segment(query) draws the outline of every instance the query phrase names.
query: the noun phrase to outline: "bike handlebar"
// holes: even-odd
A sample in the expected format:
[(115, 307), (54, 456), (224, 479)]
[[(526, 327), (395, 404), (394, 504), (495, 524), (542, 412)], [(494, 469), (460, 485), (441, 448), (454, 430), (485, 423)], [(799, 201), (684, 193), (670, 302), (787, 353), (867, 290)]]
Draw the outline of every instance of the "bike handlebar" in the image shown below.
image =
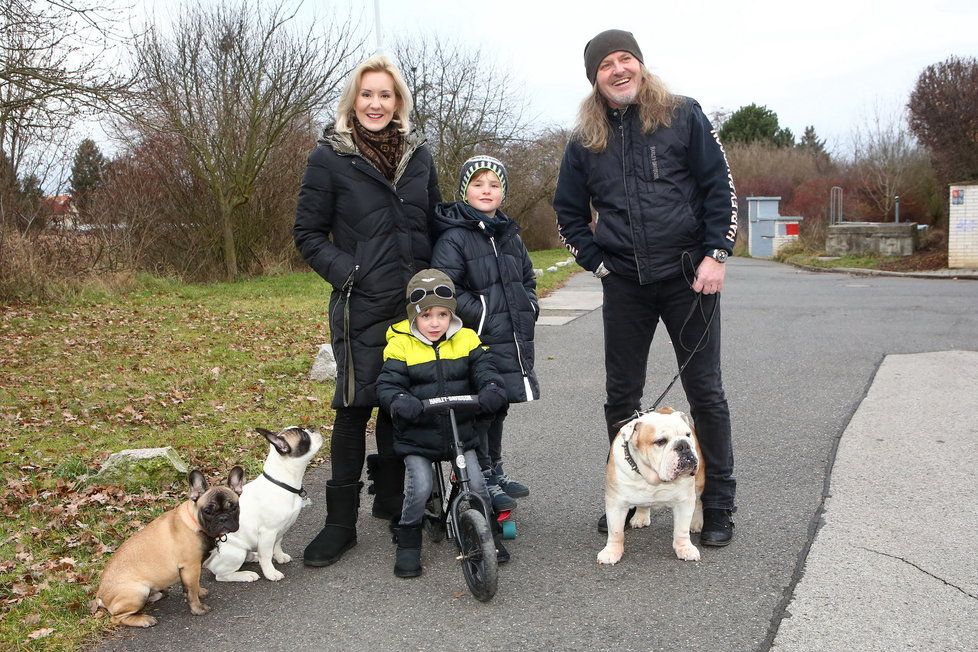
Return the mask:
[(435, 397), (421, 401), (425, 412), (441, 409), (476, 408), (480, 407), (477, 395), (455, 395), (449, 396)]

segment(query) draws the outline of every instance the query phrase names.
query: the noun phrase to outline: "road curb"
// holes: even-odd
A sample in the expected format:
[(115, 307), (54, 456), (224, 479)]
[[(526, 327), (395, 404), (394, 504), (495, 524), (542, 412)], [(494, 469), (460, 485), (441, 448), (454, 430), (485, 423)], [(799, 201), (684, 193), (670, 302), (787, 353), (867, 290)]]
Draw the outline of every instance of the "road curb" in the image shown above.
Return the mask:
[(841, 273), (865, 276), (886, 276), (916, 278), (965, 280), (978, 280), (978, 270), (962, 270), (958, 272), (950, 270), (936, 270), (932, 272), (902, 272), (861, 268), (851, 268), (845, 267), (829, 268), (819, 267), (792, 262), (773, 261), (808, 271), (827, 273)]

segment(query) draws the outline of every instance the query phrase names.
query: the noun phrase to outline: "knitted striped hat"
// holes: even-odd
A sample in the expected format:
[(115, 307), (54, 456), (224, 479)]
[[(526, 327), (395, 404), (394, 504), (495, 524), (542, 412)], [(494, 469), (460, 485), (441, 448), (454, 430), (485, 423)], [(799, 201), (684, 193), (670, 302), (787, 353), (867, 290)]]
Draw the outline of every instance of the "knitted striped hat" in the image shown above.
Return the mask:
[(487, 155), (477, 155), (470, 158), (462, 164), (460, 172), (459, 185), (458, 193), (461, 201), (466, 202), (466, 197), (467, 187), (477, 172), (484, 169), (492, 171), (500, 181), (503, 199), (505, 199), (507, 192), (507, 174), (506, 169), (503, 163), (497, 159)]

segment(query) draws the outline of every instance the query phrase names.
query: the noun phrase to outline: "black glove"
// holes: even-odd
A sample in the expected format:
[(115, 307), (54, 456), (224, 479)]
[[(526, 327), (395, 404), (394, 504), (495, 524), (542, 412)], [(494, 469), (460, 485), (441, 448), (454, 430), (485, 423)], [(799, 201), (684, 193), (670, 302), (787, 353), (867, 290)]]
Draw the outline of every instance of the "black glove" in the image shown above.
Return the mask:
[(421, 401), (414, 396), (408, 393), (399, 393), (390, 404), (390, 411), (392, 418), (397, 418), (409, 423), (415, 422), (422, 415), (423, 407)]
[(504, 390), (494, 383), (490, 382), (481, 388), (478, 394), (479, 406), (480, 413), (496, 413), (509, 403)]

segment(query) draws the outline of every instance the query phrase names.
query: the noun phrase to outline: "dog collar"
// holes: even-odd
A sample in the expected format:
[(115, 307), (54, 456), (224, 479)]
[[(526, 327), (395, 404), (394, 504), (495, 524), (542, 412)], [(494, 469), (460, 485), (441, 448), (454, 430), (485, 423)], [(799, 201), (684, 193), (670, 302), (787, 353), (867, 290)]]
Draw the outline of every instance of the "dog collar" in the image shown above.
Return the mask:
[(192, 502), (189, 501), (184, 504), (186, 509), (182, 510), (180, 516), (184, 521), (193, 531), (197, 532), (202, 530), (193, 513)]
[(622, 436), (622, 441), (624, 456), (626, 460), (634, 471), (639, 475), (642, 475), (638, 468), (637, 464), (634, 459), (631, 455), (627, 440)]
[(305, 499), (307, 492), (301, 487), (297, 489), (287, 484), (277, 480), (273, 478), (263, 471), (262, 474), (265, 478), (274, 484), (295, 494)]

